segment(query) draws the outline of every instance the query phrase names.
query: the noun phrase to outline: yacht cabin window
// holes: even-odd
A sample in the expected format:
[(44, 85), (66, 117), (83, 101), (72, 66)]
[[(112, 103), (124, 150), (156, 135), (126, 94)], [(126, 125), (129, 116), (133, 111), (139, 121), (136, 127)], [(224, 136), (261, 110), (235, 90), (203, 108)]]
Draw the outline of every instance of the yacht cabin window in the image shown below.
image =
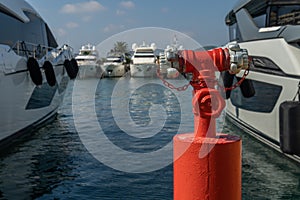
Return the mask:
[[(244, 7), (248, 11), (257, 27), (259, 28), (276, 26), (291, 25), (300, 25), (300, 7), (299, 3), (292, 3), (288, 1), (273, 1), (268, 4), (267, 5), (267, 1), (263, 1), (252, 1)], [(230, 41), (239, 41), (242, 39), (239, 30), (235, 14), (232, 10), (226, 17), (226, 23), (229, 27), (229, 35)]]
[(16, 18), (13, 17), (0, 10), (0, 23), (1, 27), (5, 27), (6, 28), (1, 28), (0, 33), (1, 37), (0, 38), (0, 43), (2, 44), (6, 44), (12, 47), (17, 41), (23, 41), (31, 43), (38, 44), (46, 46), (48, 45), (47, 38), (46, 28), (45, 24), (42, 19), (41, 19), (37, 16), (29, 12), (24, 12), (28, 17), (31, 21), (27, 23), (24, 23)]
[(38, 16), (33, 13), (25, 11), (24, 12), (30, 21), (24, 23), (14, 16), (10, 14), (6, 11), (0, 8), (0, 23), (1, 27), (5, 27), (0, 29), (0, 44), (5, 44), (11, 47), (18, 55), (25, 56), (25, 55), (29, 56), (35, 54), (35, 56), (39, 58), (43, 56), (47, 51), (46, 47), (51, 47), (55, 48), (58, 46), (55, 39), (46, 23)]
[(273, 5), (270, 7), (269, 20), (269, 26), (273, 26), (292, 25), (299, 25), (300, 23), (300, 5)]

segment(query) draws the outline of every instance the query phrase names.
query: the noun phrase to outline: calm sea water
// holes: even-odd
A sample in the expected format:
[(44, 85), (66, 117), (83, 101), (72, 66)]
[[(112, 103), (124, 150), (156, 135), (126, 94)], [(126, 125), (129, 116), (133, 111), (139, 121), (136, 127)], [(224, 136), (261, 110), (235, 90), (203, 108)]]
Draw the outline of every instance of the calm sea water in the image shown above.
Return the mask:
[[(172, 141), (174, 134), (190, 132), (193, 130), (193, 117), (191, 107), (191, 88), (185, 92), (172, 91), (164, 87), (158, 79), (141, 79), (125, 78), (123, 79), (102, 79), (99, 83), (97, 79), (78, 80), (70, 85), (62, 105), (55, 120), (36, 131), (32, 132), (32, 136), (22, 140), (0, 157), (0, 199), (99, 199), (103, 200), (122, 199), (138, 199), (142, 200), (155, 199), (172, 199), (173, 189), (173, 182), (172, 149), (167, 148)], [(219, 131), (240, 135), (243, 140), (243, 185), (242, 189), (243, 199), (268, 199), (272, 200), (277, 199), (300, 199), (300, 170), (299, 166), (256, 141), (228, 122), (223, 117), (218, 122)], [(174, 82), (175, 86), (186, 83), (182, 81)], [(166, 149), (153, 157), (151, 153), (159, 153), (161, 149)]]

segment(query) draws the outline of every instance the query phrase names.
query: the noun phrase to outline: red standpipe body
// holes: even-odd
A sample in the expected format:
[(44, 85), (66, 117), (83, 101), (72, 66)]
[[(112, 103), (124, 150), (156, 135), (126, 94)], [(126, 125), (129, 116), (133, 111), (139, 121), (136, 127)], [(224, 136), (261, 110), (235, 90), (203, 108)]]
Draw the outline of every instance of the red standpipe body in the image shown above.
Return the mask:
[(239, 137), (216, 133), (216, 118), (219, 117), (225, 106), (225, 101), (215, 87), (217, 83), (215, 75), (215, 71), (225, 71), (229, 70), (230, 64), (230, 58), (228, 49), (217, 48), (209, 51), (201, 51), (197, 52), (188, 50), (181, 51), (180, 57), (180, 61), (185, 67), (185, 72), (194, 74), (191, 83), (194, 89), (192, 102), (194, 115), (194, 133), (183, 134), (174, 136), (174, 200), (241, 200), (241, 140)]

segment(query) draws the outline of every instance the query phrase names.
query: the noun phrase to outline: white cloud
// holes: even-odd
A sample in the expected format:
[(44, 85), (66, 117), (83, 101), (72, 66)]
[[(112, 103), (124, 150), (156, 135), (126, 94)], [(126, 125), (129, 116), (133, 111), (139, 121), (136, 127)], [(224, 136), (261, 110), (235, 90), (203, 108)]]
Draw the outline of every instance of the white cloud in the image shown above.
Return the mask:
[(66, 24), (66, 27), (70, 29), (73, 29), (78, 27), (80, 26), (76, 23), (74, 22), (70, 22)]
[(119, 31), (125, 28), (125, 26), (123, 25), (118, 25), (110, 24), (104, 28), (103, 31), (103, 32), (107, 33)]
[(60, 28), (56, 30), (56, 32), (59, 37), (63, 37), (63, 36), (67, 35), (67, 32), (62, 28)]
[(91, 1), (81, 3), (69, 4), (64, 5), (61, 9), (61, 12), (66, 14), (70, 14), (87, 13), (96, 12), (98, 11), (105, 10), (105, 7), (100, 4), (99, 2), (93, 0)]
[(121, 16), (126, 14), (126, 12), (122, 10), (117, 10), (116, 13), (118, 16)]
[(168, 13), (169, 12), (169, 8), (165, 8), (167, 7), (161, 9), (162, 14), (163, 13)]
[(135, 4), (131, 1), (122, 1), (120, 4), (120, 6), (127, 9), (131, 9), (135, 7)]
[(92, 17), (90, 16), (84, 16), (80, 19), (84, 22), (88, 22), (92, 20)]

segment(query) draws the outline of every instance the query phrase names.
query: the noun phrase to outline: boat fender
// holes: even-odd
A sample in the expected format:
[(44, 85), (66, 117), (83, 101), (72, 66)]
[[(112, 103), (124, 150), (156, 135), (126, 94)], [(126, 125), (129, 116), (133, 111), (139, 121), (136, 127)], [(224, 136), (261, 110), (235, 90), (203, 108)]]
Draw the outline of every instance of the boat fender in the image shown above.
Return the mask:
[(73, 68), (76, 75), (75, 74), (75, 79), (79, 71), (79, 67), (77, 62), (76, 59), (72, 58), (71, 60), (71, 64)]
[[(241, 83), (240, 87), (243, 97), (248, 98), (250, 98), (254, 96), (255, 94), (255, 88), (254, 88), (252, 80), (246, 79)], [(227, 71), (223, 72), (221, 72), (221, 75), (223, 80), (223, 84), (225, 88), (229, 88), (232, 87), (234, 81), (234, 77), (236, 77), (238, 82), (239, 80), (240, 82), (241, 78), (237, 77), (233, 74), (231, 74)], [(231, 90), (226, 90), (225, 95), (222, 95), (227, 99), (229, 99), (231, 94)]]
[[(252, 80), (246, 79), (241, 83), (240, 87), (242, 94), (245, 98), (250, 98), (254, 96), (255, 95), (255, 91)], [(242, 78), (237, 78), (239, 82), (239, 80)]]
[[(221, 72), (221, 76), (223, 81), (224, 88), (230, 88), (232, 86), (235, 75), (231, 74), (227, 71), (223, 71), (225, 72)], [(231, 90), (227, 90), (224, 95), (223, 93), (222, 95), (225, 99), (229, 99), (231, 94)]]
[(36, 59), (32, 57), (29, 57), (27, 63), (27, 67), (31, 78), (34, 84), (38, 86), (38, 85), (42, 85), (43, 80), (41, 71), (38, 63)]
[(77, 74), (75, 70), (72, 65), (71, 61), (66, 59), (64, 62), (64, 66), (68, 75), (71, 80), (76, 78)]
[(299, 124), (300, 118), (300, 102), (296, 101), (284, 101), (280, 106), (279, 111), (280, 109), (279, 115), (280, 115), (279, 119), (280, 123), (280, 147), (283, 152), (288, 154), (300, 156), (300, 122)]
[(46, 62), (43, 65), (43, 67), (45, 74), (47, 82), (51, 87), (55, 86), (56, 82), (56, 78), (52, 63), (48, 61), (44, 61)]

